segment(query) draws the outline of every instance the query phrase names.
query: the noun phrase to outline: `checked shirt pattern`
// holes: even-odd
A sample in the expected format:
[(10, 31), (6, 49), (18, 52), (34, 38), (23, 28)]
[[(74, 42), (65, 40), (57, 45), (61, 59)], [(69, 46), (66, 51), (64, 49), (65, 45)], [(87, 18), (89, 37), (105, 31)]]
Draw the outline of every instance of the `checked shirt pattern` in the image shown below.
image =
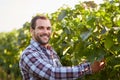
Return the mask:
[(19, 65), (23, 78), (23, 80), (74, 80), (81, 77), (86, 74), (91, 74), (91, 72), (90, 63), (87, 62), (82, 64), (76, 65), (78, 66), (66, 67), (62, 66), (62, 63), (61, 65), (60, 60), (57, 54), (52, 47), (48, 47), (48, 48), (43, 47), (38, 43), (31, 39), (30, 45), (25, 49), (21, 55)]

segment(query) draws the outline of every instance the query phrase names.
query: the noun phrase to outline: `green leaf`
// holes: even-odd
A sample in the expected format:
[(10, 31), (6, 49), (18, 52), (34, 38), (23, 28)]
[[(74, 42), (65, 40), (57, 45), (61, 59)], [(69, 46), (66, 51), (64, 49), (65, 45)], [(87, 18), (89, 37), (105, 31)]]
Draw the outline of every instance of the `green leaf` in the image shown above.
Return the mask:
[(94, 25), (94, 23), (96, 19), (95, 16), (89, 16), (87, 19), (87, 24), (91, 26), (92, 28)]
[(87, 39), (91, 34), (91, 32), (89, 31), (85, 31), (87, 32), (83, 32), (80, 36), (81, 37), (83, 41)]
[(111, 36), (107, 36), (105, 40), (104, 45), (106, 49), (110, 49), (113, 45), (114, 44), (113, 40)]
[(58, 19), (56, 20), (60, 21), (67, 15), (67, 11), (66, 10), (62, 10), (60, 14), (58, 15)]
[(114, 67), (116, 70), (116, 68), (120, 68), (120, 64), (116, 65)]

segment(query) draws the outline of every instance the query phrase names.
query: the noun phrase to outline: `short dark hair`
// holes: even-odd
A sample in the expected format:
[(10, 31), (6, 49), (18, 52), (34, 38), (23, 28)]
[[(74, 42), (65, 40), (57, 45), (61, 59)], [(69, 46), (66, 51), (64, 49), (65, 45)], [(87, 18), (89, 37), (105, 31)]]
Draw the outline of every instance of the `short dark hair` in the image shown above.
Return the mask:
[(31, 28), (34, 29), (35, 29), (36, 25), (36, 23), (37, 19), (41, 19), (45, 20), (49, 19), (47, 17), (42, 15), (43, 16), (38, 15), (34, 17), (33, 17), (31, 21)]

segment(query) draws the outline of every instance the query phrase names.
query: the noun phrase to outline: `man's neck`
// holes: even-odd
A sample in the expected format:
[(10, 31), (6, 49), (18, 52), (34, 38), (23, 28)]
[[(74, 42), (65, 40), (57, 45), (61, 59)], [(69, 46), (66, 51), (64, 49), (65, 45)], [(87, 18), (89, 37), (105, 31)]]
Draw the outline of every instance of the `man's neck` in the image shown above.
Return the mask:
[(50, 44), (43, 44), (39, 43), (36, 39), (32, 38), (33, 40), (37, 42), (43, 47), (48, 48), (46, 49), (51, 48)]

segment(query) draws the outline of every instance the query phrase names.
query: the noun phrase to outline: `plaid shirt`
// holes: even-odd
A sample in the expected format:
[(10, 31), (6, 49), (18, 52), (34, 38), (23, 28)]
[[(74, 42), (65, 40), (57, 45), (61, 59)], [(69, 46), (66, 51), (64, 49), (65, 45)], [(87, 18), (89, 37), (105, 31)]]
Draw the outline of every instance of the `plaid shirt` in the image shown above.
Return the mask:
[(48, 49), (43, 47), (38, 43), (33, 40), (31, 40), (31, 44), (24, 50), (20, 58), (20, 60), (19, 64), (20, 68), (23, 78), (23, 80), (74, 80), (86, 74), (91, 74), (91, 72), (90, 63), (84, 63), (77, 66), (69, 67), (63, 67), (60, 62), (59, 58), (56, 53), (53, 49), (49, 47)]

